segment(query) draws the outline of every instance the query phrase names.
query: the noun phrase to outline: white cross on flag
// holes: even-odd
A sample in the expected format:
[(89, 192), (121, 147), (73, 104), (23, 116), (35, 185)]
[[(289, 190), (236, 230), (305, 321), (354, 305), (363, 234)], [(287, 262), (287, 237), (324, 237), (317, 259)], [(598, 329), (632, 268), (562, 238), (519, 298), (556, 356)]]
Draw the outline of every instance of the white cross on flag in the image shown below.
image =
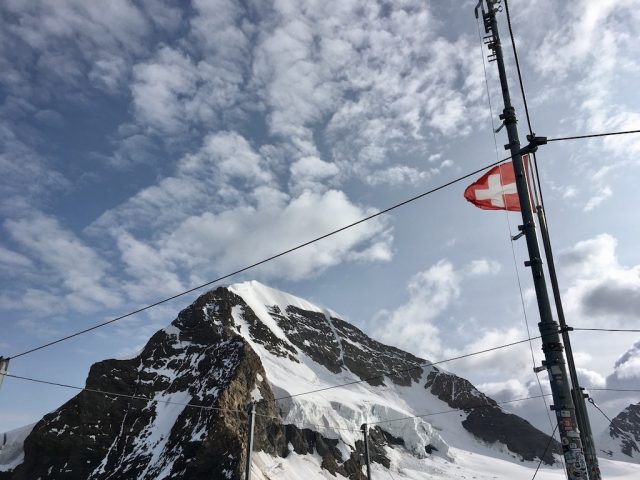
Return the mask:
[[(515, 180), (515, 176), (512, 162), (507, 162), (494, 167), (472, 184), (465, 189), (464, 196), (467, 200), (479, 208), (487, 210), (497, 210), (520, 211), (520, 205)], [(525, 166), (528, 159), (523, 155)]]

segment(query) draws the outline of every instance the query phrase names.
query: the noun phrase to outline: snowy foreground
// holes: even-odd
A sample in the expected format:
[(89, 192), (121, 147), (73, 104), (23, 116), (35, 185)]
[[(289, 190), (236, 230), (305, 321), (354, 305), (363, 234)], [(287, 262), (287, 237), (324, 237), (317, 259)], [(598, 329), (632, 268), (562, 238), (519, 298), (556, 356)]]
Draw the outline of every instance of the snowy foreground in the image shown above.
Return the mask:
[[(450, 452), (457, 458), (454, 463), (437, 457), (420, 460), (410, 455), (402, 455), (393, 450), (388, 449), (393, 461), (390, 471), (378, 464), (372, 464), (372, 480), (393, 480), (403, 479), (419, 480), (452, 479), (499, 480), (531, 479), (537, 466), (531, 462), (521, 464), (451, 448)], [(297, 455), (293, 453), (285, 459), (279, 458), (275, 459), (263, 453), (258, 453), (253, 459), (252, 470), (254, 480), (323, 480), (327, 479), (338, 480), (349, 480), (340, 475), (334, 476), (320, 468), (320, 458), (316, 455)], [(603, 459), (599, 459), (603, 478), (607, 480), (640, 480), (640, 465)], [(567, 478), (562, 467), (555, 468), (541, 467), (536, 476), (536, 480), (563, 480)]]

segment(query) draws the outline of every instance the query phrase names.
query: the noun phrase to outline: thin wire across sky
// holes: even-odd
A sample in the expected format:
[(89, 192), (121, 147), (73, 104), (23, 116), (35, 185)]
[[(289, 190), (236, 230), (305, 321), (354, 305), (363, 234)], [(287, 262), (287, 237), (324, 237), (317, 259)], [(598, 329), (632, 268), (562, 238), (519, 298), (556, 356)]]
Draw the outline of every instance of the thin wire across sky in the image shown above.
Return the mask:
[[(368, 216), (288, 249), (202, 284), (134, 310), (109, 320), (49, 342), (15, 354), (6, 358), (15, 359), (36, 352), (119, 321), (204, 288), (269, 262), (354, 227), (421, 199), (469, 178), (512, 158), (512, 155), (504, 158), (475, 170), (429, 190), (388, 207)], [(632, 130), (567, 137), (547, 138), (547, 142), (628, 134), (640, 133), (640, 130)]]

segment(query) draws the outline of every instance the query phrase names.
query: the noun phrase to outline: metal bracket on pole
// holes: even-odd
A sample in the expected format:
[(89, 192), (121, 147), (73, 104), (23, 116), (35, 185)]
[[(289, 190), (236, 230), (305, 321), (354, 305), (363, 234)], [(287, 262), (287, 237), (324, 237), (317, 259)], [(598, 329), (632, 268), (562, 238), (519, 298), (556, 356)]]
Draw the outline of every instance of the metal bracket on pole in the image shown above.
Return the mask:
[(251, 480), (251, 467), (252, 461), (253, 441), (255, 418), (255, 403), (251, 402), (248, 406), (248, 436), (246, 457), (245, 478), (247, 480)]
[(530, 260), (526, 260), (524, 263), (524, 264), (526, 267), (530, 267), (534, 265), (542, 265), (543, 261), (539, 258), (535, 257)]
[(527, 135), (527, 139), (530, 143), (524, 147), (520, 149), (519, 154), (523, 155), (536, 152), (539, 146), (547, 144), (547, 137), (538, 136), (532, 135)]
[(526, 234), (523, 232), (521, 232), (511, 237), (511, 240), (514, 241), (515, 241), (524, 236)]

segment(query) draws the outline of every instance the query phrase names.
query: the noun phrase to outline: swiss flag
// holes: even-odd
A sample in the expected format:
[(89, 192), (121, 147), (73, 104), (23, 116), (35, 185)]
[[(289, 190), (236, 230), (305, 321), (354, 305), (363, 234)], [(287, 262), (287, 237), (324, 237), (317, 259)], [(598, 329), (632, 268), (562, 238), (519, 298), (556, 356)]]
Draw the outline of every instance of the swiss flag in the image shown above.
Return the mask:
[[(515, 180), (515, 176), (512, 162), (507, 162), (494, 167), (472, 184), (465, 189), (464, 196), (467, 200), (479, 208), (487, 210), (498, 210), (521, 211)], [(523, 156), (524, 163), (526, 165), (528, 158)]]

